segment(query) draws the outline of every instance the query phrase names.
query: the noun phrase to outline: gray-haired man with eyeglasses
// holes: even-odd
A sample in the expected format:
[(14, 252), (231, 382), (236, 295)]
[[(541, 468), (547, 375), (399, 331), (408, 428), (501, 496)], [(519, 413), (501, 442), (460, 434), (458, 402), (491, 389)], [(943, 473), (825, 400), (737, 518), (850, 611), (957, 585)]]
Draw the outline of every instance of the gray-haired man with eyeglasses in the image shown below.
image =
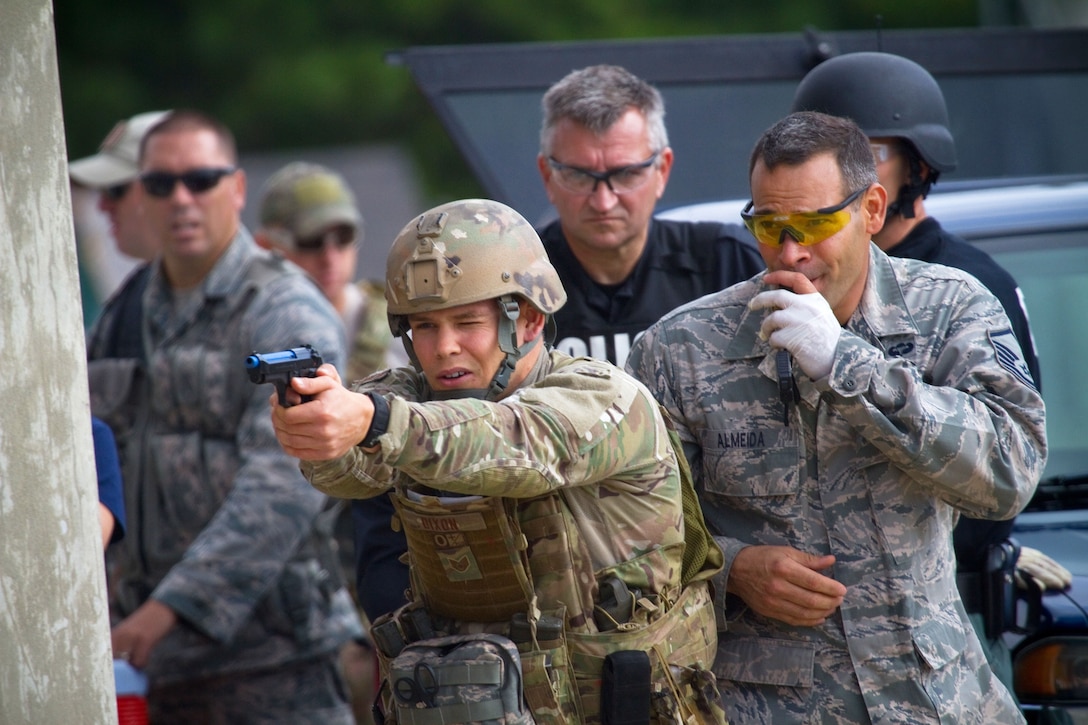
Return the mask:
[(658, 90), (622, 67), (599, 64), (575, 71), (554, 84), (544, 96), (538, 165), (548, 197), (558, 213), (558, 220), (538, 231), (568, 293), (568, 304), (554, 317), (558, 328), (557, 348), (573, 355), (589, 355), (623, 365), (633, 338), (668, 311), (691, 300), (751, 277), (765, 268), (750, 237), (742, 226), (657, 220), (653, 216), (656, 202), (664, 193), (674, 159), (664, 122), (664, 103)]

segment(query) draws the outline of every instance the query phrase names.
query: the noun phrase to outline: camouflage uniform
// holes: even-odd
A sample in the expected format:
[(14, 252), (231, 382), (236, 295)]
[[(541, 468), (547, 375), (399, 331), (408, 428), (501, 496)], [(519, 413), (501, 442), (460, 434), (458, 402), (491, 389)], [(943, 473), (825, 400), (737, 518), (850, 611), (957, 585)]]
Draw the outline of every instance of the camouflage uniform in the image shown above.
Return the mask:
[[(381, 451), (371, 456), (356, 448), (340, 459), (302, 466), (316, 488), (341, 497), (373, 497), (396, 485), (420, 485), (455, 493), (518, 499), (517, 516), (526, 532), (554, 519), (549, 501), (558, 500), (565, 534), (529, 540), (529, 561), (536, 602), (544, 612), (566, 611), (565, 636), (569, 650), (553, 650), (545, 660), (563, 666), (563, 674), (542, 675), (545, 669), (526, 670), (526, 697), (540, 723), (599, 723), (600, 670), (606, 654), (617, 649), (646, 649), (654, 666), (653, 701), (666, 702), (660, 694), (667, 687), (661, 661), (683, 666), (671, 668), (687, 707), (707, 704), (691, 690), (697, 673), (709, 674), (716, 635), (705, 581), (680, 587), (685, 541), (679, 467), (659, 408), (643, 386), (610, 364), (553, 351), (542, 357), (518, 390), (499, 403), (475, 399), (429, 401), (423, 377), (406, 367), (375, 376), (357, 388), (390, 395), (389, 430), (380, 437)], [(598, 597), (598, 582), (613, 573), (657, 608), (636, 613), (627, 632), (598, 633), (592, 608)], [(542, 688), (559, 701), (558, 709), (539, 709), (529, 690)], [(446, 623), (454, 631), (472, 631), (472, 623)], [(705, 712), (692, 722), (725, 722)], [(537, 655), (523, 654), (523, 667)], [(651, 723), (673, 722), (653, 715)], [(542, 560), (553, 567), (532, 566)]]
[(784, 425), (773, 351), (756, 336), (764, 313), (748, 311), (747, 302), (763, 288), (758, 277), (684, 306), (662, 319), (634, 345), (627, 367), (653, 391), (677, 421), (709, 523), (727, 558), (717, 589), (727, 594), (728, 571), (737, 553), (747, 545), (787, 545), (815, 555), (834, 554), (837, 563), (826, 573), (848, 587), (843, 606), (820, 627), (794, 627), (755, 614), (735, 595), (718, 598), (719, 647), (714, 667), (732, 723), (1010, 723), (1023, 721), (1010, 696), (989, 669), (957, 592), (950, 533), (959, 512), (986, 518), (1011, 518), (1028, 502), (1047, 459), (1043, 402), (1032, 386), (1000, 302), (971, 277), (955, 269), (890, 258), (872, 245), (864, 298), (841, 334), (830, 376), (816, 382), (796, 373), (800, 403), (789, 406), (789, 426)]
[[(678, 467), (655, 403), (643, 386), (608, 364), (551, 351), (513, 395), (498, 403), (468, 399), (428, 402), (423, 376), (406, 367), (367, 380), (356, 389), (391, 392), (389, 431), (380, 438), (381, 452), (370, 456), (357, 448), (338, 459), (315, 464), (302, 462), (303, 472), (316, 488), (338, 498), (366, 498), (382, 494), (394, 484), (412, 482), (455, 493), (527, 499), (558, 492), (577, 521), (595, 571), (622, 570), (627, 583), (651, 595), (673, 596), (678, 588), (684, 540)], [(545, 610), (568, 598), (567, 592), (536, 591)], [(589, 600), (595, 599), (596, 581), (586, 582)], [(589, 623), (576, 620), (575, 626), (585, 629)], [(572, 619), (582, 608), (569, 608)]]
[[(251, 351), (275, 351), (310, 342), (333, 364), (342, 359), (342, 328), (332, 308), (313, 285), (290, 264), (258, 249), (246, 230), (241, 230), (199, 288), (177, 296), (168, 288), (155, 262), (143, 298), (142, 322), (144, 355), (131, 358), (111, 357), (109, 335), (124, 305), (109, 306), (93, 328), (88, 349), (93, 409), (116, 431), (122, 456), (130, 530), (121, 547), (111, 550), (114, 584), (110, 605), (116, 622), (152, 597), (178, 613), (178, 625), (154, 648), (147, 670), (153, 687), (186, 683), (199, 695), (199, 682), (334, 658), (340, 644), (361, 631), (357, 615), (330, 559), (329, 539), (315, 531), (314, 521), (327, 499), (307, 485), (275, 439), (267, 407), (272, 388), (249, 383), (243, 361)], [(323, 722), (351, 721), (346, 707), (323, 718)], [(260, 704), (252, 703), (250, 714), (260, 716)]]

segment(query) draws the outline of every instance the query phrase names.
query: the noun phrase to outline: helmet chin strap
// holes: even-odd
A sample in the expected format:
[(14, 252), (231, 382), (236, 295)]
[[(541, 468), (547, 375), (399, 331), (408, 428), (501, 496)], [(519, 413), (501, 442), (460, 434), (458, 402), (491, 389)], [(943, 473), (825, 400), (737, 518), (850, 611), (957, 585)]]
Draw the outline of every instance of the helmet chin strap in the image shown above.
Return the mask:
[(906, 153), (910, 169), (910, 181), (901, 187), (897, 199), (888, 206), (887, 217), (899, 214), (906, 219), (912, 219), (915, 215), (915, 201), (919, 198), (925, 198), (936, 181), (937, 173), (931, 169), (928, 177), (923, 179), (921, 163), (917, 154), (911, 150)]

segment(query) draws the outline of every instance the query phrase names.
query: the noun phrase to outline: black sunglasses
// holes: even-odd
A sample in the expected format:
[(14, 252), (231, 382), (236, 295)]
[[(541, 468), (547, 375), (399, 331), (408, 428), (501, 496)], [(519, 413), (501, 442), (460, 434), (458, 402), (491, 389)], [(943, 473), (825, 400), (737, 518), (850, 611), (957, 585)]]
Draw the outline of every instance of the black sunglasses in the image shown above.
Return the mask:
[(101, 189), (101, 194), (111, 201), (118, 201), (122, 199), (128, 191), (131, 185), (131, 182), (125, 182), (125, 183), (114, 185)]
[(222, 178), (235, 172), (237, 168), (231, 167), (225, 168), (198, 168), (179, 174), (157, 171), (146, 172), (140, 176), (141, 183), (148, 194), (155, 197), (164, 198), (169, 197), (173, 192), (177, 182), (180, 181), (193, 194), (204, 193), (214, 188)]
[(343, 224), (337, 224), (314, 236), (303, 239), (298, 239), (295, 243), (295, 249), (300, 252), (309, 253), (315, 253), (323, 251), (326, 245), (330, 244), (338, 249), (345, 249), (356, 242), (356, 231), (354, 227)]

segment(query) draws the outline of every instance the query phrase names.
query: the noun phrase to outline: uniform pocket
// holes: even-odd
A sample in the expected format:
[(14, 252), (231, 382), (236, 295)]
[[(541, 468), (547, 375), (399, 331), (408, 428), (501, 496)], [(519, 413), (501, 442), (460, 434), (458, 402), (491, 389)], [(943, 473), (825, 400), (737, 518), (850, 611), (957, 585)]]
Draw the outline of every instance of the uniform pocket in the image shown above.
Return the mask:
[(720, 640), (713, 669), (718, 679), (754, 684), (793, 687), (813, 687), (815, 647), (806, 643), (757, 637), (730, 637), (719, 633)]
[(709, 429), (702, 432), (702, 448), (705, 492), (738, 497), (786, 496), (798, 493), (800, 486), (800, 465), (802, 454), (799, 438), (791, 428), (779, 429), (737, 429), (721, 430)]
[(128, 431), (134, 424), (136, 409), (139, 403), (136, 395), (140, 389), (144, 374), (141, 361), (129, 358), (106, 358), (88, 362), (88, 372), (90, 399), (92, 413), (110, 426), (117, 437)]
[(919, 626), (912, 631), (912, 636), (915, 648), (923, 661), (933, 670), (938, 670), (960, 657), (966, 647), (967, 638), (963, 629), (952, 624), (938, 620), (932, 620)]
[(790, 429), (783, 427), (779, 429), (725, 430), (707, 430), (702, 433), (702, 495), (707, 496), (709, 501), (741, 510), (753, 508), (758, 510), (761, 518), (794, 521), (798, 516), (798, 497), (802, 484), (802, 449), (797, 435)]

